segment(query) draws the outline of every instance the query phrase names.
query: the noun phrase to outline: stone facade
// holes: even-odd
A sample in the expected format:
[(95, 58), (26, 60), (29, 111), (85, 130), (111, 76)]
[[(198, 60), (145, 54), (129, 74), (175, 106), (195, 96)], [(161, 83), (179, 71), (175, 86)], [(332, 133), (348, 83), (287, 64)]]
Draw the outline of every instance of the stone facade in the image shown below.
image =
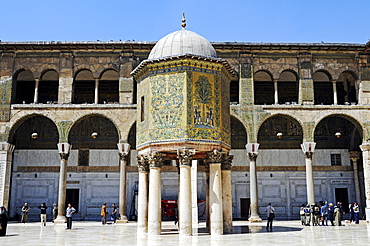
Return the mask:
[[(60, 158), (58, 154), (56, 143), (69, 142), (72, 146), (67, 169), (67, 190), (78, 190), (79, 219), (99, 219), (99, 208), (103, 202), (118, 203), (119, 183), (119, 158), (117, 148), (106, 147), (108, 141), (111, 147), (119, 142), (129, 142), (132, 148), (127, 179), (127, 212), (130, 216), (132, 200), (135, 196), (133, 189), (138, 178), (136, 163), (135, 139), (137, 112), (140, 108), (140, 99), (136, 95), (136, 81), (130, 74), (148, 55), (155, 43), (147, 42), (73, 42), (7, 43), (1, 42), (0, 47), (0, 87), (1, 91), (0, 140), (3, 144), (9, 143), (16, 146), (12, 156), (9, 148), (2, 150), (0, 164), (0, 185), (1, 203), (9, 207), (10, 215), (14, 216), (25, 201), (35, 208), (43, 201), (50, 205), (57, 202)], [(227, 60), (236, 75), (230, 83), (230, 116), (245, 133), (242, 137), (231, 129), (230, 139), (231, 145), (230, 153), (234, 155), (231, 171), (234, 218), (245, 217), (247, 207), (244, 200), (249, 198), (249, 165), (248, 156), (243, 146), (247, 143), (261, 143), (257, 163), (259, 212), (263, 214), (263, 206), (272, 201), (280, 218), (298, 218), (298, 209), (306, 200), (305, 158), (298, 144), (304, 142), (317, 142), (313, 160), (314, 188), (317, 201), (325, 200), (335, 202), (344, 197), (350, 202), (356, 199), (354, 172), (348, 151), (360, 151), (359, 144), (365, 146), (370, 140), (370, 53), (367, 44), (261, 44), (239, 43), (212, 43), (219, 58)], [(29, 129), (26, 136), (21, 136), (20, 129), (25, 122), (31, 122), (36, 116), (50, 120), (55, 127), (57, 139), (39, 134), (37, 141), (46, 143), (40, 149), (32, 147), (31, 133), (36, 129)], [(92, 116), (108, 119), (116, 130), (115, 143), (108, 137), (104, 141), (104, 128), (86, 130), (78, 140), (70, 134), (81, 121)], [(177, 171), (175, 166), (166, 164), (162, 168), (162, 199), (177, 199)], [(368, 194), (369, 177), (362, 175), (368, 172), (369, 158), (360, 158), (358, 170), (362, 208), (369, 199)], [(206, 199), (204, 166), (198, 167), (198, 199)], [(96, 140), (101, 141), (84, 147), (94, 130), (99, 134)], [(52, 91), (56, 91), (57, 100), (49, 98), (42, 104), (40, 100), (47, 97)], [(93, 101), (81, 102), (76, 101), (76, 95)], [(87, 153), (87, 165), (82, 165), (83, 153)], [(29, 218), (38, 219), (34, 208)], [(29, 145), (19, 149), (19, 141), (25, 142)], [(337, 139), (331, 131), (342, 133)], [(110, 85), (118, 89), (113, 92), (109, 91)], [(282, 139), (277, 138), (277, 133), (282, 133)], [(53, 87), (53, 81), (58, 81), (57, 86)], [(323, 124), (328, 119), (332, 122)], [(264, 133), (261, 129), (269, 129)]]

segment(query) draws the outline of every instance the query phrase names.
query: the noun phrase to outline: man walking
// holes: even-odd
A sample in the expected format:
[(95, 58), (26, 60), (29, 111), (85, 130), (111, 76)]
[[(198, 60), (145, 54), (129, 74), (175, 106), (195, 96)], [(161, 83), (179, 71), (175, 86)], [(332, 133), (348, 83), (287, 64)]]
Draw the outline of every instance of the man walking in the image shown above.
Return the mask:
[(272, 224), (273, 220), (275, 217), (275, 213), (274, 213), (275, 211), (271, 204), (272, 203), (269, 203), (265, 210), (266, 213), (267, 211), (267, 225), (266, 230), (269, 231), (269, 228), (272, 232)]
[(48, 207), (47, 208), (46, 203), (42, 203), (38, 208), (40, 209), (41, 225), (42, 226), (46, 226), (46, 210)]

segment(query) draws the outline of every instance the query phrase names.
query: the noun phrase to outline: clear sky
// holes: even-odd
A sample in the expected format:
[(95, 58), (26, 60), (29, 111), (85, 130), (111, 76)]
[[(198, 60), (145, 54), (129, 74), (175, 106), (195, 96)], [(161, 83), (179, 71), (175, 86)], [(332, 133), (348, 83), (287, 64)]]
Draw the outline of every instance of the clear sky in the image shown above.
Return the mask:
[(144, 41), (157, 41), (167, 34), (180, 29), (182, 12), (186, 13), (187, 29), (196, 32), (212, 42), (223, 42), (302, 43), (367, 43), (370, 38), (370, 0), (281, 0), (277, 1), (269, 0), (166, 0), (77, 0), (0, 0), (0, 41), (5, 42), (34, 41), (111, 41), (127, 40)]

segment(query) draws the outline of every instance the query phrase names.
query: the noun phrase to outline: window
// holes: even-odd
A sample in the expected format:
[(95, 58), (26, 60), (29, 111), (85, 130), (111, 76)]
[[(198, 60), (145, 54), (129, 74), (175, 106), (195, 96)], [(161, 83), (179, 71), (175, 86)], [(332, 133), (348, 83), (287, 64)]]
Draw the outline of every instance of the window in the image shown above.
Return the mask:
[(144, 115), (145, 112), (144, 111), (145, 104), (144, 103), (144, 96), (142, 96), (141, 99), (141, 121), (144, 121), (145, 118)]
[(341, 166), (341, 155), (339, 154), (331, 154), (331, 166)]
[(80, 150), (79, 148), (78, 157), (78, 166), (89, 166), (89, 149), (87, 149), (81, 148)]

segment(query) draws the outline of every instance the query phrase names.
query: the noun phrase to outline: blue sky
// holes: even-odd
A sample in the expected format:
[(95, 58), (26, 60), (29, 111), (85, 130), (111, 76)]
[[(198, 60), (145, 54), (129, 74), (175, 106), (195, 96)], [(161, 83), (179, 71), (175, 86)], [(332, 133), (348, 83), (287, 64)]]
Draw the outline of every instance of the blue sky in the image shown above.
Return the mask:
[(203, 36), (212, 42), (223, 42), (302, 43), (366, 43), (370, 38), (370, 0), (282, 0), (278, 1), (268, 0), (207, 0), (203, 1), (189, 0), (140, 0), (133, 1), (129, 0), (47, 0), (0, 0), (0, 38), (3, 42), (36, 41), (115, 41), (124, 40), (147, 41), (156, 41), (169, 33), (180, 29), (182, 12), (186, 13), (187, 29), (195, 32)]

